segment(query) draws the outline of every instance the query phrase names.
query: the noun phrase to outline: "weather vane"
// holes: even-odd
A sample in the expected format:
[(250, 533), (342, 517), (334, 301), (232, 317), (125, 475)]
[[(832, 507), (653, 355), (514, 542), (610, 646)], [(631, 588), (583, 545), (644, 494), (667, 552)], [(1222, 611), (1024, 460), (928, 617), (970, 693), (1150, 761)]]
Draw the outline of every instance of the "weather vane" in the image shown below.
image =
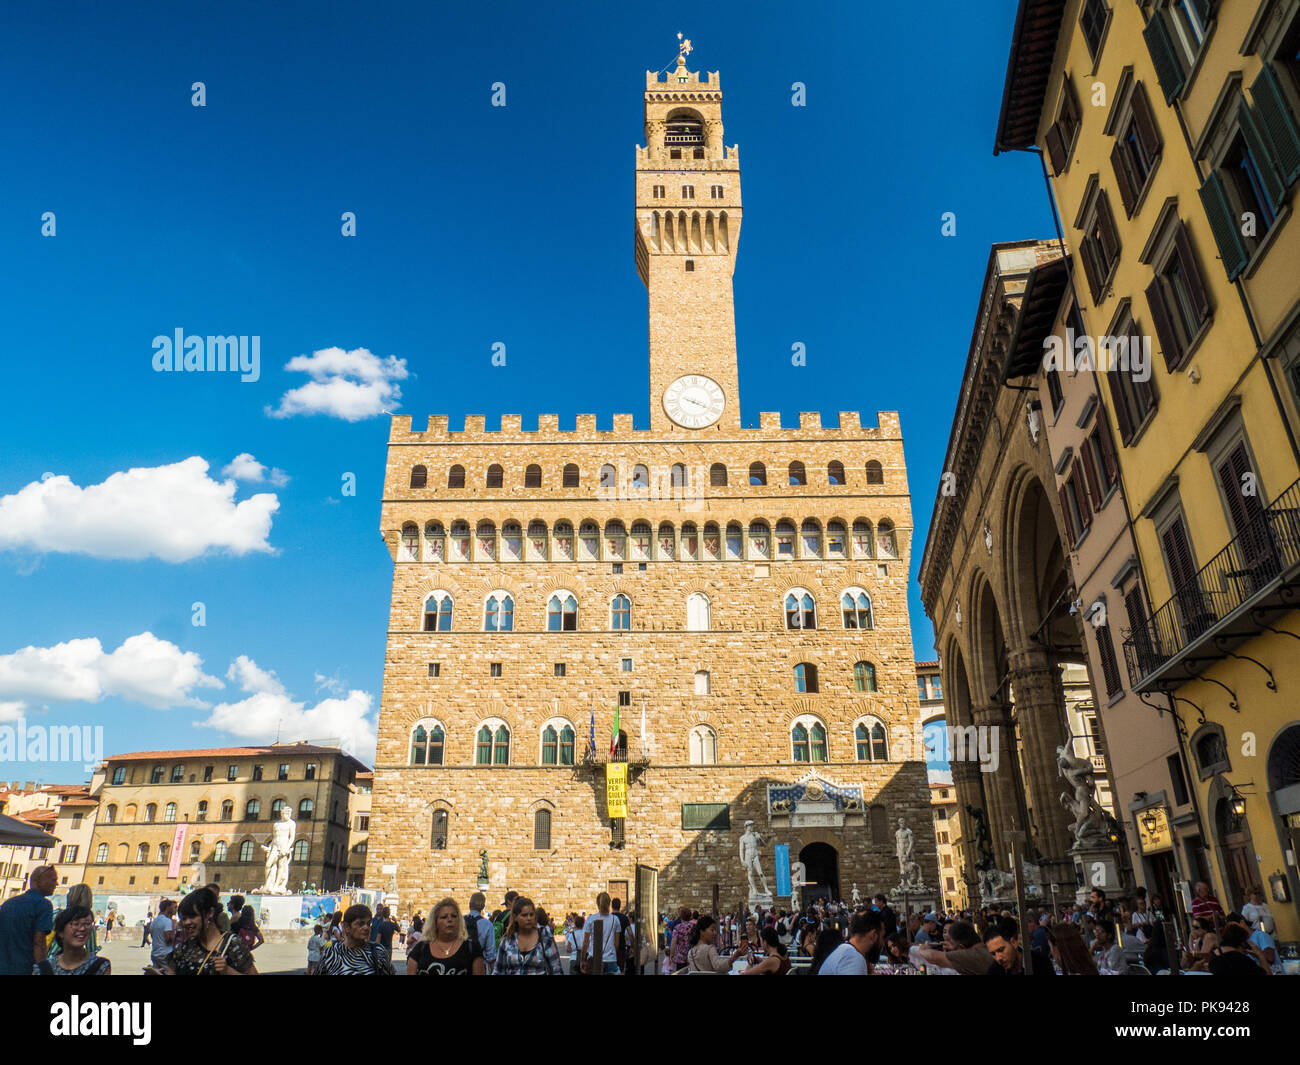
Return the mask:
[(683, 58), (693, 50), (692, 42), (688, 39), (684, 39), (684, 34), (678, 31), (677, 36), (679, 43), (679, 57)]

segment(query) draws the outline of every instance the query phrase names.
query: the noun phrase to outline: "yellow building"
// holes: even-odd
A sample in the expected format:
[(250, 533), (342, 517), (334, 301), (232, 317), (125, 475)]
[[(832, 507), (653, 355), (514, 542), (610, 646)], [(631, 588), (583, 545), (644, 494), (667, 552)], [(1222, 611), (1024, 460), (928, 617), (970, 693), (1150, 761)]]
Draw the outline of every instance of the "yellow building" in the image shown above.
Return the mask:
[[(1188, 837), (1179, 870), (1187, 880), (1210, 878), (1226, 910), (1242, 905), (1250, 885), (1261, 884), (1273, 907), (1280, 939), (1299, 937), (1297, 855), (1300, 845), (1300, 731), (1294, 704), (1300, 688), (1300, 616), (1292, 609), (1300, 576), (1300, 473), (1296, 440), (1300, 359), (1300, 229), (1290, 224), (1300, 163), (1300, 5), (1291, 0), (1225, 4), (1208, 0), (1021, 0), (995, 150), (1040, 148), (1072, 261), (1081, 322), (1093, 345), (1146, 593), (1127, 597), (1124, 652), (1133, 689), (1154, 709), (1175, 711), (1194, 791), (1187, 818), (1199, 818), (1208, 836), (1202, 850)], [(1140, 352), (1147, 343), (1153, 356), (1149, 379)], [(1127, 353), (1104, 338), (1127, 340)]]

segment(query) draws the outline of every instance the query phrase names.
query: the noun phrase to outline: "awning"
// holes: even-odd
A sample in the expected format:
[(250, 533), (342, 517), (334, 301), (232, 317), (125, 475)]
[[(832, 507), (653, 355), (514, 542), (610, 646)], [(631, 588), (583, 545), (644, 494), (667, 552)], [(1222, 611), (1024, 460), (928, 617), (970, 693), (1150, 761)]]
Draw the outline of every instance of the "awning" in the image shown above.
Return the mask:
[(1044, 340), (1051, 333), (1069, 277), (1068, 258), (1057, 258), (1036, 267), (1029, 273), (1002, 372), (1002, 380), (1007, 383), (1012, 379), (1036, 374), (1042, 366), (1044, 351)]
[(60, 843), (57, 838), (46, 833), (37, 827), (15, 818), (0, 814), (0, 845), (51, 847)]

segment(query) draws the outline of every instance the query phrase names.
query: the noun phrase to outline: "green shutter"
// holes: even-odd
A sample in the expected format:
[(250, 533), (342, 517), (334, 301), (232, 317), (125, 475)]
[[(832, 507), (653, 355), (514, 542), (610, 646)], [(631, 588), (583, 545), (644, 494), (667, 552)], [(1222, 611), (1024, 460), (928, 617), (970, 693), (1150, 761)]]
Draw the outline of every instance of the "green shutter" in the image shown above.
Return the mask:
[(1279, 209), (1285, 197), (1286, 187), (1279, 173), (1279, 169), (1275, 162), (1271, 146), (1265, 138), (1254, 115), (1243, 98), (1239, 103), (1238, 113), (1240, 127), (1247, 146), (1255, 160), (1269, 200), (1275, 211)]
[(1156, 12), (1143, 30), (1143, 35), (1148, 47), (1161, 86), (1164, 92), (1166, 103), (1171, 103), (1184, 87), (1186, 78), (1174, 49), (1173, 43), (1160, 13)]
[(1255, 116), (1271, 148), (1271, 156), (1286, 187), (1290, 187), (1300, 175), (1300, 130), (1274, 68), (1267, 62), (1251, 87)]
[(1210, 173), (1200, 190), (1200, 195), (1229, 280), (1235, 280), (1244, 268), (1249, 257), (1236, 217), (1219, 174), (1215, 171)]

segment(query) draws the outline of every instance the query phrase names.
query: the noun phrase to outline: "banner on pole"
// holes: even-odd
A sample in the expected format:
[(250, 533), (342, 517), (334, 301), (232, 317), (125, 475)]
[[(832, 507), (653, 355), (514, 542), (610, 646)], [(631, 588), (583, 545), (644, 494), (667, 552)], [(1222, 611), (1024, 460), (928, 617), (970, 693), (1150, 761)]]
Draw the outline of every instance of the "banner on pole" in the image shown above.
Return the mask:
[(187, 832), (187, 824), (183, 822), (178, 824), (175, 829), (166, 876), (169, 880), (179, 878), (184, 848)]
[(627, 819), (627, 762), (608, 762), (606, 766), (606, 781), (607, 815), (610, 819)]
[(788, 844), (777, 844), (774, 848), (776, 879), (776, 896), (781, 897), (789, 897), (791, 893), (791, 885), (789, 851)]

